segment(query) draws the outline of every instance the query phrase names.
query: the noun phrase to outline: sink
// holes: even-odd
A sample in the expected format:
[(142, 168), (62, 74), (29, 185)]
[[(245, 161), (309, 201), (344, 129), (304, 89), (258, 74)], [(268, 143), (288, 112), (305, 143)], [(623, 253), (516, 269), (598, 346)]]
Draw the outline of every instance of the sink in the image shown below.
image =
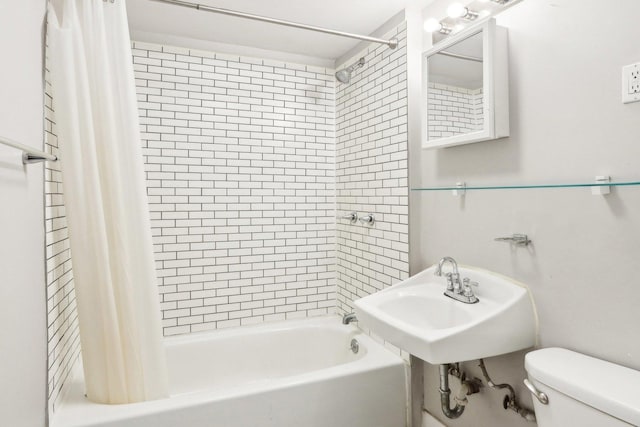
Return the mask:
[(526, 286), (499, 274), (473, 267), (459, 267), (460, 275), (480, 284), (474, 291), (479, 300), (476, 304), (466, 304), (445, 296), (446, 281), (444, 277), (435, 277), (435, 265), (400, 283), (354, 302), (357, 317), (360, 323), (385, 340), (432, 364), (452, 363), (489, 357), (524, 349), (534, 346), (537, 334), (537, 320), (531, 296)]

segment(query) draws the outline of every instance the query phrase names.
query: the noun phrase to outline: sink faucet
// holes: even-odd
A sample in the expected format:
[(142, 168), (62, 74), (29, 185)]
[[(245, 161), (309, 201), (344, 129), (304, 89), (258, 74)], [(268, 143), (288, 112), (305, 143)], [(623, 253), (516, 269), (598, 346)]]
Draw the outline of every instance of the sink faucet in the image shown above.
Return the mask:
[(460, 281), (458, 267), (457, 263), (452, 257), (446, 256), (439, 261), (438, 266), (434, 274), (439, 277), (442, 276), (442, 269), (445, 263), (449, 262), (452, 266), (453, 272), (445, 274), (447, 281), (447, 291), (455, 292), (459, 293), (460, 287)]
[(465, 278), (461, 284), (457, 262), (451, 257), (446, 256), (440, 260), (436, 269), (433, 275), (442, 276), (442, 269), (445, 263), (451, 263), (453, 272), (445, 274), (447, 285), (444, 295), (461, 302), (471, 304), (476, 303), (480, 300), (473, 294), (472, 286), (478, 286), (478, 282), (472, 282), (469, 278)]

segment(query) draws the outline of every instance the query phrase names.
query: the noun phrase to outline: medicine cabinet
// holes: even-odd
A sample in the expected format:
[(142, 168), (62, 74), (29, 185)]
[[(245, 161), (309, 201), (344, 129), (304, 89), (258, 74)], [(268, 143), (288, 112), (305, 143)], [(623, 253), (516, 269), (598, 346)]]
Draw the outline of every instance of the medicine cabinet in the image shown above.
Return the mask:
[(495, 19), (492, 18), (444, 39), (423, 54), (423, 97), (426, 115), (423, 121), (423, 148), (439, 148), (509, 137), (508, 62), (507, 29), (495, 25)]

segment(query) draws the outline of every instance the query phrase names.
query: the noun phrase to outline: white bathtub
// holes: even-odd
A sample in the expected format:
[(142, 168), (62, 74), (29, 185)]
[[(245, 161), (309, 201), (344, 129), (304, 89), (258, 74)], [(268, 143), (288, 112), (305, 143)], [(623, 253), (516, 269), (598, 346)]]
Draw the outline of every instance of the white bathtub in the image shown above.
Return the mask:
[[(76, 378), (63, 402), (57, 409), (50, 422), (50, 427), (81, 427), (98, 426), (121, 427), (389, 427), (407, 426), (406, 367), (402, 359), (380, 345), (351, 325), (342, 325), (338, 317), (323, 317), (173, 337), (165, 339), (172, 397), (156, 401), (124, 405), (103, 405), (90, 402), (83, 396), (83, 378)], [(349, 349), (353, 338), (359, 342), (359, 350), (356, 355)]]

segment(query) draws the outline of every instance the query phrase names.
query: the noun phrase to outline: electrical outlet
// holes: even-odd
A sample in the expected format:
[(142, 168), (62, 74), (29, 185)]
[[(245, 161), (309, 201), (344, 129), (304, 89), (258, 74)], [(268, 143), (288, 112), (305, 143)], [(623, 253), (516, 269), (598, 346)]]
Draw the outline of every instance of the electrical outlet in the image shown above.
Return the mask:
[(622, 103), (628, 103), (636, 102), (640, 101), (640, 62), (622, 67)]
[(640, 92), (640, 71), (637, 67), (633, 69), (632, 68), (629, 78), (628, 92), (631, 94), (638, 93)]

